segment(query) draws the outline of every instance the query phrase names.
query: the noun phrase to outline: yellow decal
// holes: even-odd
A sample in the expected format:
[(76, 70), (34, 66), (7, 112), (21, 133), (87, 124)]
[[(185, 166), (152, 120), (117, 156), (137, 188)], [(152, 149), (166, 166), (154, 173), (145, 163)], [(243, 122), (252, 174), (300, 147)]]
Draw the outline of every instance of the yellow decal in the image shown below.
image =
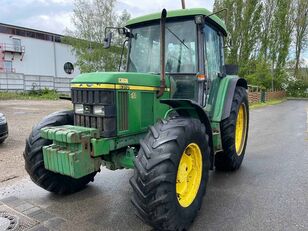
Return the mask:
[[(77, 83), (79, 84), (71, 84), (71, 88), (83, 88), (85, 89), (89, 88), (96, 89), (114, 89), (127, 90), (131, 90), (148, 91), (158, 91), (159, 89), (158, 87), (142, 86), (131, 85), (113, 84), (104, 84), (106, 83), (100, 84), (82, 84)], [(170, 89), (166, 87), (165, 91), (170, 91)]]
[(118, 78), (118, 82), (121, 83), (128, 83), (128, 79), (124, 78)]

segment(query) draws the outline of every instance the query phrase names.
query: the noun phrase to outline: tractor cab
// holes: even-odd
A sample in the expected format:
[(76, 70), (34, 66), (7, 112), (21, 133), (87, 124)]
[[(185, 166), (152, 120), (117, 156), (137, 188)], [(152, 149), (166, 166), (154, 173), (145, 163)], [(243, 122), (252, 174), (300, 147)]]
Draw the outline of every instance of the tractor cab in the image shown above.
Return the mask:
[(210, 86), (215, 87), (215, 80), (224, 75), (223, 44), (223, 37), (227, 34), (225, 26), (222, 20), (212, 14), (206, 9), (199, 8), (197, 9), (185, 9), (172, 11), (168, 11), (165, 23), (165, 51), (163, 55), (160, 51), (161, 39), (160, 13), (137, 18), (129, 21), (125, 27), (129, 28), (131, 36), (129, 41), (127, 69), (128, 72), (136, 72), (160, 74), (160, 56), (164, 55), (165, 61), (165, 69), (166, 75), (170, 78), (171, 98), (182, 99), (189, 99), (199, 103), (199, 105), (205, 106), (208, 98)]

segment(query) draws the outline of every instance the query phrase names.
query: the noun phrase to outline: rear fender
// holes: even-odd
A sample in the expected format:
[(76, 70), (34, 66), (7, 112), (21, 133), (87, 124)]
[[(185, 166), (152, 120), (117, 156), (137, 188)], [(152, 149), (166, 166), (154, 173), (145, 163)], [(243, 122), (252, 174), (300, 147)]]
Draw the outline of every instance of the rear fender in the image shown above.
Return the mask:
[(245, 88), (246, 90), (247, 88), (247, 81), (244, 79), (237, 76), (227, 76), (221, 80), (216, 99), (213, 114), (212, 121), (217, 122), (219, 122), (229, 117), (231, 109), (234, 93), (236, 86), (240, 86)]
[(232, 78), (230, 81), (225, 101), (223, 111), (221, 120), (223, 120), (229, 117), (231, 109), (233, 98), (236, 86), (240, 86), (245, 88), (246, 89), (248, 88), (247, 83), (247, 82), (245, 79), (237, 77), (238, 78)]

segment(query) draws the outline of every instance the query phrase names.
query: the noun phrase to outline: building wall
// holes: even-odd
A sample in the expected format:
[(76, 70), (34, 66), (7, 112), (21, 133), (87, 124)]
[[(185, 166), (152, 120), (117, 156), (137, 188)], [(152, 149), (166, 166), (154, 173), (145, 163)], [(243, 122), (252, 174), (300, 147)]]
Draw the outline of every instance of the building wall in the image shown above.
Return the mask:
[(0, 73), (0, 91), (4, 91), (21, 92), (33, 90), (44, 89), (56, 90), (58, 92), (63, 93), (70, 94), (70, 82), (72, 79), (68, 77), (61, 77), (33, 75), (26, 75), (19, 73)]
[[(73, 78), (80, 73), (78, 68), (73, 64), (76, 62), (76, 58), (71, 50), (71, 46), (61, 43), (51, 41), (47, 41), (33, 38), (19, 36), (0, 33), (0, 43), (13, 44), (13, 38), (17, 38), (21, 40), (21, 46), (25, 46), (25, 51), (23, 57), (17, 53), (13, 55), (8, 52), (5, 53), (5, 60), (12, 60), (12, 67), (16, 73), (20, 73), (26, 75), (53, 76), (54, 77), (64, 77)], [(64, 68), (64, 64), (67, 62), (71, 62), (74, 66), (74, 72), (70, 74), (65, 73)]]

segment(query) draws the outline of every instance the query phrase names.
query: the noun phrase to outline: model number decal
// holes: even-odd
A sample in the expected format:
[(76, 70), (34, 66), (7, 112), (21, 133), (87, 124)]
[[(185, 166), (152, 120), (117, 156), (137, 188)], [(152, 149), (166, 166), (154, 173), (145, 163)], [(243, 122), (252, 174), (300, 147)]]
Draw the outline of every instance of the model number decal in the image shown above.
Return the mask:
[(128, 83), (128, 79), (126, 78), (118, 78), (118, 82), (121, 83)]

